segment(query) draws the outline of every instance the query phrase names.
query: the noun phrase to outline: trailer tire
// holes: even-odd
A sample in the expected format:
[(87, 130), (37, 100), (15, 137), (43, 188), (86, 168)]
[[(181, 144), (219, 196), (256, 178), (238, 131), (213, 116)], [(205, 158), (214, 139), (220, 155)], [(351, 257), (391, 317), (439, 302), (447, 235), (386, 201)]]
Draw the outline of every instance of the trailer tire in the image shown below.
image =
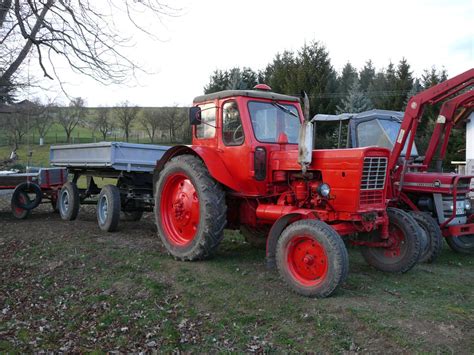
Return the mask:
[(158, 233), (165, 247), (172, 256), (179, 260), (189, 261), (206, 259), (214, 254), (223, 237), (223, 233), (226, 222), (226, 211), (225, 194), (219, 183), (212, 178), (203, 162), (199, 158), (189, 155), (180, 155), (167, 162), (160, 174), (155, 189), (155, 202), (154, 213)]
[[(390, 221), (389, 230), (391, 237), (398, 239), (398, 243), (391, 248), (373, 247), (362, 247), (361, 250), (362, 255), (368, 264), (382, 271), (396, 273), (405, 273), (415, 266), (419, 260), (422, 249), (422, 231), (412, 216), (405, 211), (395, 208), (388, 208), (387, 213)], [(369, 233), (370, 237), (375, 241), (380, 241), (380, 237), (378, 233)]]
[(62, 187), (59, 194), (58, 198), (59, 212), (62, 219), (67, 221), (71, 221), (76, 219), (78, 215), (79, 211), (80, 203), (80, 199), (79, 192), (75, 183), (71, 182), (66, 182)]
[(27, 210), (20, 207), (16, 205), (17, 200), (18, 201), (24, 204), (28, 204), (30, 199), (27, 193), (23, 191), (20, 191), (15, 201), (12, 197), (11, 204), (11, 210), (14, 217), (18, 219), (24, 219), (28, 218), (31, 214), (31, 210)]
[(96, 212), (98, 224), (101, 230), (109, 232), (113, 232), (117, 230), (120, 217), (121, 204), (120, 193), (119, 189), (113, 185), (105, 185), (101, 190), (98, 200), (96, 208)]
[(474, 234), (469, 234), (471, 235), (466, 235), (455, 237), (446, 237), (446, 241), (450, 248), (454, 251), (461, 254), (474, 254)]
[(415, 211), (411, 211), (410, 214), (415, 220), (422, 229), (426, 237), (426, 245), (423, 249), (419, 261), (421, 263), (425, 262), (430, 263), (434, 262), (438, 258), (441, 253), (443, 244), (443, 239), (441, 230), (438, 223), (429, 214)]
[(323, 298), (332, 294), (347, 277), (349, 266), (348, 253), (342, 239), (334, 229), (322, 221), (314, 220), (301, 220), (293, 223), (284, 229), (277, 243), (276, 258), (277, 267), (281, 277), (295, 293), (309, 297)]
[[(16, 186), (12, 196), (12, 202), (18, 207), (25, 210), (31, 210), (37, 207), (41, 203), (42, 199), (42, 192), (40, 186), (35, 183), (29, 182), (25, 182)], [(20, 201), (19, 196), (23, 193), (33, 193), (35, 196), (34, 200), (31, 200), (29, 197), (27, 202)]]

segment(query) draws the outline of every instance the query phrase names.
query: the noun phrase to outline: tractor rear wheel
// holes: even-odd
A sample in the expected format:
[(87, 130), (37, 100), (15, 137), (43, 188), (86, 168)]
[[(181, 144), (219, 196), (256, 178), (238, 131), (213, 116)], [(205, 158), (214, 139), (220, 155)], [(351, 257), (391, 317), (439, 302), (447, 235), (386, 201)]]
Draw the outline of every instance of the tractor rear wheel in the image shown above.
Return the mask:
[(226, 222), (226, 211), (225, 194), (220, 184), (212, 178), (204, 164), (199, 158), (189, 155), (182, 155), (171, 159), (160, 173), (155, 190), (155, 218), (159, 236), (169, 253), (177, 259), (182, 260), (200, 260), (212, 256), (223, 238), (223, 233)]
[[(419, 260), (422, 249), (422, 232), (416, 221), (406, 212), (396, 208), (388, 208), (387, 212), (389, 219), (389, 238), (392, 242), (391, 247), (362, 247), (361, 252), (367, 263), (382, 271), (397, 273), (403, 273), (408, 271), (415, 266)], [(372, 241), (378, 242), (382, 241), (379, 234), (371, 233)]]
[(289, 225), (282, 233), (277, 244), (276, 257), (277, 267), (282, 278), (294, 292), (305, 296), (322, 298), (331, 295), (342, 282), (346, 279), (349, 267), (348, 254), (345, 246), (341, 238), (336, 231), (324, 222), (316, 220), (300, 220)]
[(409, 213), (415, 220), (421, 228), (426, 237), (426, 244), (423, 249), (420, 257), (419, 262), (426, 262), (431, 263), (435, 261), (439, 256), (441, 254), (443, 242), (442, 232), (441, 231), (438, 223), (429, 214), (421, 212), (413, 211)]
[(454, 237), (446, 237), (446, 241), (450, 248), (454, 251), (458, 253), (465, 254), (474, 254), (474, 235), (470, 234), (472, 235), (466, 235)]

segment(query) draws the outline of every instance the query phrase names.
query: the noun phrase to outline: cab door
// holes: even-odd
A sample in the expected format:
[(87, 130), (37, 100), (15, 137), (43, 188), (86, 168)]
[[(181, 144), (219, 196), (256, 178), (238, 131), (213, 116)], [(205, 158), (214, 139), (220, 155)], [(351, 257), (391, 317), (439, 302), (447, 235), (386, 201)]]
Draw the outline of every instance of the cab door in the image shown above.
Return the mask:
[(255, 190), (255, 186), (251, 185), (253, 167), (249, 164), (251, 159), (250, 138), (246, 135), (242, 118), (242, 109), (239, 105), (238, 101), (234, 99), (221, 100), (219, 113), (220, 125), (219, 153), (230, 174), (237, 180), (242, 183), (243, 188), (245, 188), (247, 193), (251, 190)]

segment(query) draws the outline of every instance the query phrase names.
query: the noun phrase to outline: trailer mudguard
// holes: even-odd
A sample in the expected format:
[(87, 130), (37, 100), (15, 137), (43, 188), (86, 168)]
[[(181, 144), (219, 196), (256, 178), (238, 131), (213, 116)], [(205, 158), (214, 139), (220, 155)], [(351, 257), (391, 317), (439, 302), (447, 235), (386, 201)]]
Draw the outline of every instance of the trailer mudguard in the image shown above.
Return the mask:
[(176, 156), (187, 154), (198, 156), (205, 164), (211, 176), (216, 180), (225, 186), (237, 192), (243, 191), (239, 183), (231, 175), (227, 169), (220, 156), (216, 153), (215, 149), (203, 146), (196, 146), (178, 145), (168, 149), (161, 159), (157, 162), (154, 175), (154, 187), (158, 178), (159, 174), (169, 160)]

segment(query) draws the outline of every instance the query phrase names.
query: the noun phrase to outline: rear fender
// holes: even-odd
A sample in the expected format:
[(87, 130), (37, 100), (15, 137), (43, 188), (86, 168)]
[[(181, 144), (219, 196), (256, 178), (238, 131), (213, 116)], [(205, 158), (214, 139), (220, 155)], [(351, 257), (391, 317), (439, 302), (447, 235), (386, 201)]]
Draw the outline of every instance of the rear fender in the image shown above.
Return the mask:
[(154, 187), (161, 171), (169, 160), (176, 156), (187, 154), (197, 156), (203, 161), (212, 177), (223, 185), (235, 191), (241, 191), (240, 184), (231, 175), (227, 169), (221, 158), (217, 153), (214, 148), (199, 146), (194, 146), (178, 145), (169, 149), (157, 163), (154, 172)]
[(311, 211), (305, 210), (297, 210), (279, 218), (272, 226), (270, 230), (269, 234), (267, 238), (266, 251), (266, 267), (269, 269), (276, 269), (276, 249), (279, 237), (285, 228), (290, 224), (298, 220), (305, 219), (316, 219), (316, 217)]

